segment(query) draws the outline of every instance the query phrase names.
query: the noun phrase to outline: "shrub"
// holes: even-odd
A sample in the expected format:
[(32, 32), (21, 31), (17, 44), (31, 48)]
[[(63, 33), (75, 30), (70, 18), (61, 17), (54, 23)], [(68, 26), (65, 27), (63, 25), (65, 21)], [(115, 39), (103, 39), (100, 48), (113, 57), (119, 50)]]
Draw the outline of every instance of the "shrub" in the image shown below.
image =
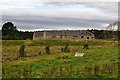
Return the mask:
[(47, 54), (50, 54), (50, 51), (49, 47), (51, 46), (46, 46), (45, 49)]
[(83, 49), (89, 49), (87, 40), (84, 44)]
[(24, 57), (25, 55), (24, 48), (25, 50), (25, 45), (22, 43), (20, 46), (19, 53), (19, 57)]
[(70, 52), (68, 48), (68, 44), (66, 44), (64, 49), (62, 50), (65, 52)]

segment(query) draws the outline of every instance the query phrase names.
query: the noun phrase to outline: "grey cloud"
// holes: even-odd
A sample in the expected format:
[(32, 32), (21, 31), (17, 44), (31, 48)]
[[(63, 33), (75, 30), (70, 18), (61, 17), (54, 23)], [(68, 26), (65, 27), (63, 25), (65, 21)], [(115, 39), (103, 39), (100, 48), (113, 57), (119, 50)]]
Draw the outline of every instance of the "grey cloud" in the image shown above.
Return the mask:
[[(37, 8), (25, 8), (19, 9), (18, 7), (19, 12), (18, 10), (19, 13), (16, 12), (18, 11), (14, 11), (14, 8), (13, 10), (4, 11), (2, 18), (2, 23), (4, 23), (8, 21), (12, 21), (16, 25), (18, 29), (30, 30), (43, 29), (85, 29), (90, 28), (88, 29), (94, 28), (101, 29), (105, 29), (105, 25), (115, 21), (117, 21), (117, 16), (118, 10), (117, 3), (105, 3), (87, 2), (54, 2), (44, 2), (45, 5), (59, 6), (74, 5), (84, 5), (85, 7), (92, 8), (96, 8), (100, 11), (104, 12), (101, 15), (98, 11), (98, 14), (94, 14), (91, 12), (86, 12), (88, 11), (82, 12), (74, 12), (70, 11), (70, 12), (67, 11), (63, 12), (65, 11), (54, 10), (53, 11), (49, 10), (44, 10)], [(12, 16), (7, 16), (10, 14)], [(17, 14), (19, 15), (14, 15)], [(36, 16), (37, 15), (39, 16)]]
[(2, 23), (4, 23), (8, 21), (10, 21), (14, 23), (17, 27), (19, 29), (29, 30), (44, 29), (84, 29), (82, 28), (87, 29), (89, 28), (90, 29), (94, 28), (93, 29), (97, 28), (98, 29), (103, 29), (105, 26), (102, 25), (109, 23), (111, 21), (95, 21), (79, 19), (67, 18), (54, 18), (50, 17), (36, 16), (30, 16), (26, 18), (24, 17), (26, 16), (18, 17), (20, 16), (16, 17), (18, 16), (13, 17), (9, 16), (3, 16), (2, 21)]
[(96, 8), (97, 8), (108, 14), (111, 14), (111, 16), (118, 16), (118, 2), (78, 2), (72, 1), (74, 2), (44, 2), (45, 5), (49, 5), (58, 6), (73, 5), (83, 5), (87, 7)]
[[(108, 21), (112, 20), (114, 22), (115, 20), (116, 22), (118, 17), (117, 15), (118, 11), (117, 13), (117, 7), (116, 3), (105, 3), (101, 2), (103, 3), (89, 2), (81, 2), (83, 3), (79, 2), (78, 3), (76, 2), (43, 2), (47, 5), (60, 5), (64, 6), (65, 5), (83, 5), (89, 8), (96, 8), (100, 9), (97, 11), (99, 12), (95, 11), (99, 14), (95, 14), (91, 12), (93, 11), (85, 11), (81, 12), (77, 11), (73, 12), (75, 11), (60, 11), (59, 9), (57, 10), (44, 10), (37, 8), (24, 8), (20, 9), (22, 8), (18, 9), (20, 8), (17, 9), (17, 8), (14, 10), (15, 9), (11, 10), (12, 9), (8, 10), (8, 9), (4, 11), (3, 12), (4, 15), (12, 15), (10, 16), (16, 15), (16, 16), (20, 15), (24, 16), (24, 15), (28, 16), (27, 15), (33, 16), (40, 15), (38, 16), (57, 17), (68, 18), (72, 18), (87, 19), (97, 21), (105, 21), (110, 20)], [(99, 13), (102, 11), (104, 13)]]
[(103, 11), (107, 14), (111, 14), (111, 16), (118, 16), (118, 3), (116, 2), (106, 2), (102, 3), (91, 3), (93, 4), (88, 3), (86, 4), (85, 2), (85, 6), (90, 7), (95, 7)]

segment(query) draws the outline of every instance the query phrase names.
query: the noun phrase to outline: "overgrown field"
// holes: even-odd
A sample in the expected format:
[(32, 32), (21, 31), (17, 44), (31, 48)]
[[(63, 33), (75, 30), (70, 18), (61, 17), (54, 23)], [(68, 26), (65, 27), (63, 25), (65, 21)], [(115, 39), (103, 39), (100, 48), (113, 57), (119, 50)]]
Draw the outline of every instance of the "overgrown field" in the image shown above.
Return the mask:
[[(88, 40), (89, 48), (90, 49), (83, 49), (83, 46), (85, 41), (83, 40), (3, 40), (2, 45), (3, 45), (2, 48), (3, 68), (3, 73), (2, 77), (5, 78), (61, 78), (65, 77), (74, 78), (117, 78), (118, 76), (118, 46), (117, 42), (118, 41), (114, 42), (111, 40)], [(25, 44), (25, 49), (26, 57), (20, 58), (17, 57), (19, 50), (20, 45), (23, 41)], [(69, 48), (70, 52), (63, 52), (62, 53), (61, 48), (64, 48), (67, 43)], [(77, 52), (85, 53), (84, 57), (76, 57), (73, 55)], [(48, 45), (50, 45), (50, 55), (46, 54), (45, 51), (45, 47)]]

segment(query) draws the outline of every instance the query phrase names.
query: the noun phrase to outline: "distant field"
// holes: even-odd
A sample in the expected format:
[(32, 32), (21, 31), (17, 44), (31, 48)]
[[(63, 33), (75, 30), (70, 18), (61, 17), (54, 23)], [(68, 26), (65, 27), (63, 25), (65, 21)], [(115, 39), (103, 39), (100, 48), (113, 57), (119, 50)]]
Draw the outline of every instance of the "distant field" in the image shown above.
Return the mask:
[[(117, 78), (118, 76), (118, 67), (117, 69), (118, 63), (118, 46), (117, 41), (107, 40), (88, 40), (89, 48), (88, 50), (84, 49), (83, 48), (83, 47), (85, 40), (3, 40), (2, 45), (3, 45), (2, 48), (3, 68), (3, 73), (2, 77), (5, 78), (59, 78), (63, 77), (80, 78)], [(26, 57), (24, 58), (17, 59), (17, 55), (19, 51), (19, 47), (22, 42), (24, 42), (26, 47), (25, 48)], [(84, 55), (86, 56), (77, 58), (73, 56), (75, 52), (81, 52), (86, 54)], [(67, 43), (69, 48), (70, 52), (64, 53), (66, 52), (61, 52), (60, 49), (63, 48)], [(50, 45), (50, 55), (45, 54), (45, 47), (48, 45)], [(42, 52), (41, 53), (41, 54), (38, 53)], [(11, 73), (12, 71), (12, 75)]]

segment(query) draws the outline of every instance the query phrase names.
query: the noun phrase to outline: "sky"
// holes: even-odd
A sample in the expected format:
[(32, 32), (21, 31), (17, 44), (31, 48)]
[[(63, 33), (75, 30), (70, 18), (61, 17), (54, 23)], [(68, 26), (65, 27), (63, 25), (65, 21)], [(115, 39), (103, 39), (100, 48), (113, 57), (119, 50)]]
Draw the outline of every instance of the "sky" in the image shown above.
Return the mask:
[(27, 31), (52, 30), (73, 30), (92, 29), (106, 29), (107, 25), (118, 20), (118, 0), (106, 0), (108, 1), (102, 0), (91, 0), (87, 1), (83, 0), (59, 0), (37, 0), (4, 0), (0, 2), (1, 13), (0, 15), (2, 19), (1, 18), (0, 29), (4, 23), (9, 22), (13, 22), (13, 23), (17, 28), (18, 30)]

